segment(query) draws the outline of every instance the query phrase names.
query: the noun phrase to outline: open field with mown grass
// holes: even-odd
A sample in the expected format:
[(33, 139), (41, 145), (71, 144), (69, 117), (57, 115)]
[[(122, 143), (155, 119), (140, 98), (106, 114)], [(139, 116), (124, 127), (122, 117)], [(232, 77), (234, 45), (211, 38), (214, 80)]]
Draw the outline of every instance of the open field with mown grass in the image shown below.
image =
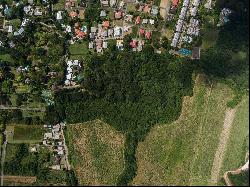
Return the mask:
[(69, 157), (77, 176), (80, 185), (115, 185), (117, 181), (118, 176), (123, 172), (124, 166), (124, 136), (116, 131), (110, 126), (98, 120), (97, 120), (79, 124), (72, 124), (67, 126), (66, 135), (68, 143), (69, 151)]
[(42, 141), (44, 133), (46, 132), (45, 128), (41, 125), (22, 125), (24, 124), (18, 125), (14, 125), (10, 124), (12, 125), (7, 125), (6, 130), (7, 132), (8, 130), (7, 137), (7, 141), (10, 143), (37, 143)]
[(69, 46), (69, 50), (70, 56), (69, 58), (73, 60), (78, 59), (82, 59), (85, 55), (89, 53), (88, 45), (87, 42), (83, 41), (84, 42), (78, 43), (80, 42), (72, 44)]
[(229, 87), (224, 84), (218, 83), (210, 83), (200, 74), (196, 79), (193, 97), (184, 97), (182, 112), (178, 120), (170, 124), (160, 124), (153, 127), (144, 142), (139, 143), (136, 156), (138, 169), (137, 174), (132, 183), (134, 185), (208, 185), (211, 175), (211, 171), (216, 151), (218, 146), (220, 134), (222, 130), (225, 116), (225, 112), (227, 108), (227, 103), (233, 96), (233, 92)]

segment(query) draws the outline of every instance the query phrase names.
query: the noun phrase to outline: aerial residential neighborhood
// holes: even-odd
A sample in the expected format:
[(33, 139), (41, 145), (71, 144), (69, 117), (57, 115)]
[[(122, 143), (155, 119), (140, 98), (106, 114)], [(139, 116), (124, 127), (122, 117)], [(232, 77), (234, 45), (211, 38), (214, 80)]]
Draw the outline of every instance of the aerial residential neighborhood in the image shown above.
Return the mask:
[(0, 0), (0, 130), (1, 186), (17, 186), (21, 185), (42, 186), (97, 186), (139, 186), (143, 185), (160, 186), (194, 186), (198, 184), (221, 186), (249, 186), (249, 126), (248, 106), (249, 98), (249, 50), (248, 0)]

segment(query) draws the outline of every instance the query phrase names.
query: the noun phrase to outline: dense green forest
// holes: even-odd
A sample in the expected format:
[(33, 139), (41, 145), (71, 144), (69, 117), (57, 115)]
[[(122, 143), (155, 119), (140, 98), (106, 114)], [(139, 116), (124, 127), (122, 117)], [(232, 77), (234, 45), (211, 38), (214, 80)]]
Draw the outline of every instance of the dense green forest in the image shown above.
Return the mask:
[[(55, 108), (48, 108), (47, 113), (47, 119), (50, 121), (56, 121), (65, 120), (69, 123), (74, 123), (87, 121), (100, 118), (126, 135), (125, 153), (126, 163), (126, 167), (123, 173), (118, 179), (117, 184), (128, 184), (133, 178), (136, 172), (136, 165), (135, 152), (138, 142), (143, 140), (147, 133), (154, 124), (170, 122), (178, 118), (181, 110), (182, 98), (186, 95), (192, 95), (192, 74), (194, 71), (203, 72), (213, 80), (215, 78), (230, 84), (237, 93), (241, 93), (248, 89), (248, 78), (249, 74), (248, 67), (248, 50), (249, 46), (248, 29), (248, 6), (249, 2), (246, 0), (239, 1), (233, 0), (219, 0), (216, 5), (218, 12), (224, 7), (232, 8), (233, 12), (230, 18), (230, 23), (222, 27), (219, 33), (219, 38), (216, 45), (212, 48), (202, 51), (202, 56), (200, 61), (191, 61), (186, 59), (173, 57), (167, 53), (160, 54), (155, 54), (149, 44), (141, 53), (132, 53), (126, 50), (120, 52), (116, 51), (115, 47), (111, 47), (101, 56), (94, 55), (87, 57), (85, 61), (84, 80), (81, 85), (85, 88), (81, 90), (61, 91), (56, 94), (56, 103)], [(239, 52), (247, 53), (247, 59), (232, 58)]]
[(58, 114), (52, 115), (49, 109), (47, 118), (58, 116), (59, 120), (66, 119), (67, 123), (74, 123), (92, 120), (97, 118), (102, 119), (109, 124), (113, 126), (119, 131), (126, 135), (126, 151), (125, 155), (126, 159), (126, 169), (117, 184), (126, 184), (133, 178), (136, 171), (135, 151), (138, 141), (142, 141), (145, 136), (152, 126), (157, 123), (169, 122), (177, 119), (181, 110), (182, 99), (184, 95), (192, 95), (192, 72), (195, 67), (194, 62), (184, 59), (177, 59), (167, 53), (162, 55), (155, 54), (152, 48), (149, 46), (141, 53), (131, 53), (127, 51), (120, 52), (111, 50), (101, 56), (94, 55), (85, 61), (85, 78), (82, 84), (87, 91), (76, 90), (72, 91), (62, 91), (56, 94), (56, 106)]

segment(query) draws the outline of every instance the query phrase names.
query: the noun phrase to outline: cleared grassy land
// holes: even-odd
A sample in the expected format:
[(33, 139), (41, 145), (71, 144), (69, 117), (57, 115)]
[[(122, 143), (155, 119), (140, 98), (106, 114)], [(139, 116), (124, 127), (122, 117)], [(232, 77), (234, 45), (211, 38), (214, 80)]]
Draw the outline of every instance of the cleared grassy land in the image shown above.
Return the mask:
[(164, 124), (155, 126), (149, 133), (144, 142), (139, 143), (137, 151), (137, 162), (138, 168), (137, 175), (131, 184), (138, 185), (207, 185), (210, 178), (211, 170), (216, 150), (218, 145), (220, 133), (222, 129), (224, 120), (227, 101), (231, 99), (233, 95), (232, 90), (225, 85), (213, 83), (213, 85), (206, 83), (204, 76), (198, 76), (195, 84), (193, 97), (184, 97), (182, 113), (178, 120), (170, 124)]
[(123, 135), (114, 130), (112, 127), (98, 120), (97, 120), (84, 123), (68, 125), (66, 133), (69, 144), (68, 144), (71, 163), (75, 169), (78, 180), (80, 185), (115, 185), (117, 178), (122, 172), (124, 168), (124, 139)]
[(210, 28), (206, 28), (205, 32), (203, 37), (202, 44), (201, 48), (204, 49), (206, 49), (212, 47), (214, 45), (215, 45), (216, 42), (218, 37), (219, 31), (219, 30), (214, 29)]
[(234, 170), (245, 164), (245, 159), (246, 153), (249, 148), (249, 142), (248, 144), (249, 136), (249, 98), (248, 96), (244, 96), (242, 102), (238, 105), (234, 121), (233, 120), (232, 128), (230, 132), (230, 135), (225, 154), (223, 165), (220, 174), (222, 178), (225, 171)]
[[(10, 143), (34, 143), (41, 142), (43, 138), (43, 136), (46, 131), (44, 127), (43, 126), (35, 125), (25, 125), (21, 124), (23, 125), (8, 125), (6, 128), (6, 129), (9, 133), (7, 135), (7, 141)], [(10, 131), (14, 132), (11, 135)]]
[(69, 51), (71, 55), (84, 55), (88, 53), (88, 49), (87, 42), (82, 42), (80, 43), (76, 43), (69, 46)]
[(53, 5), (53, 10), (56, 10), (54, 11), (59, 10), (64, 10), (65, 0), (58, 0), (56, 4)]
[(36, 182), (36, 177), (24, 176), (19, 176), (5, 175), (4, 178), (4, 184), (6, 185), (13, 186), (26, 185), (30, 185), (35, 182)]

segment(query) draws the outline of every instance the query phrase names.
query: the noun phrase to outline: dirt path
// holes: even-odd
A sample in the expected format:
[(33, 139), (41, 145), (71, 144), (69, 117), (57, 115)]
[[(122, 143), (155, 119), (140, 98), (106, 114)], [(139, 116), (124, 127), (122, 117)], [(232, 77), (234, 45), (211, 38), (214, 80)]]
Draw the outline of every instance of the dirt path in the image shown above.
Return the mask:
[(26, 107), (21, 107), (7, 106), (0, 105), (0, 110), (17, 110), (28, 111), (32, 111), (45, 112), (46, 111), (45, 108), (32, 108), (28, 107), (24, 108)]
[(165, 20), (169, 11), (171, 5), (171, 1), (169, 0), (161, 0), (160, 7), (160, 16)]
[(6, 152), (6, 145), (7, 143), (6, 140), (2, 146), (1, 162), (1, 186), (5, 186), (3, 185), (4, 171), (3, 173), (4, 169), (4, 165)]
[(227, 109), (226, 112), (224, 122), (223, 129), (220, 135), (220, 138), (218, 146), (213, 163), (211, 174), (210, 184), (215, 185), (218, 181), (219, 177), (219, 173), (221, 169), (225, 152), (226, 147), (228, 139), (230, 134), (230, 130), (235, 116), (236, 108), (232, 109)]
[(6, 181), (16, 183), (22, 183), (31, 184), (35, 182), (36, 182), (36, 177), (28, 176), (18, 176), (6, 175), (8, 176), (4, 176), (4, 181)]

